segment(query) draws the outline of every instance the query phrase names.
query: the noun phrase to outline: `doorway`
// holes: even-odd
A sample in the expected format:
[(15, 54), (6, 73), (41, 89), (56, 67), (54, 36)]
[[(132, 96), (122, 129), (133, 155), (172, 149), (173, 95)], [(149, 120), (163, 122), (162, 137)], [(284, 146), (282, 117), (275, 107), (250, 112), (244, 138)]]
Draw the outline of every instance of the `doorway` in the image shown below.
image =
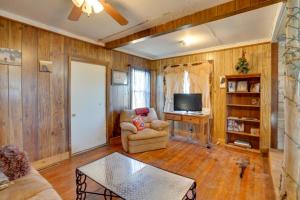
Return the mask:
[(107, 143), (107, 139), (106, 132), (107, 134), (106, 119), (106, 67), (103, 65), (93, 64), (77, 61), (71, 61), (70, 71), (70, 113), (71, 123), (70, 127), (71, 139), (70, 138), (71, 146), (71, 154), (76, 154), (103, 145)]

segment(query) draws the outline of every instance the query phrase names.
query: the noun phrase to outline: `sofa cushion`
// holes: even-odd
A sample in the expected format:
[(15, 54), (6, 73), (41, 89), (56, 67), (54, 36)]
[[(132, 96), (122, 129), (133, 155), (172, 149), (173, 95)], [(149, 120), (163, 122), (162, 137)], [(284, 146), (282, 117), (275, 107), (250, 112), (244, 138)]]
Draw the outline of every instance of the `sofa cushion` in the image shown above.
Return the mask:
[(139, 130), (137, 134), (133, 134), (128, 136), (128, 140), (142, 140), (154, 138), (167, 136), (169, 134), (165, 131), (157, 131), (153, 129), (147, 128), (143, 129), (145, 130), (140, 131)]
[[(53, 189), (51, 185), (35, 170), (33, 168), (30, 173), (27, 175), (21, 178), (14, 181), (14, 184), (10, 185), (9, 187), (5, 189), (0, 192), (0, 197), (4, 199), (22, 200), (32, 198), (36, 195), (44, 191), (49, 189)], [(53, 190), (55, 198), (51, 198), (54, 199), (61, 199), (55, 191)], [(43, 199), (45, 198), (41, 198), (39, 199)]]
[(159, 120), (154, 120), (151, 122), (151, 126), (149, 126), (153, 129), (158, 130), (162, 130), (169, 126), (169, 123), (165, 121)]
[(60, 197), (55, 190), (50, 188), (51, 189), (47, 189), (42, 191), (38, 193), (34, 196), (28, 199), (29, 200), (58, 200), (62, 199)]

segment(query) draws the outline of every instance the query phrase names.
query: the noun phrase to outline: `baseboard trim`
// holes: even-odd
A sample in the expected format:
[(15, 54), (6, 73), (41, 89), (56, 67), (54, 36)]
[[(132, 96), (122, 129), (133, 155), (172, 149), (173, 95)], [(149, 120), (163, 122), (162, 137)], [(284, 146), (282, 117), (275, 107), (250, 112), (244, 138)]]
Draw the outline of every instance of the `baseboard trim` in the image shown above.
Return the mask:
[(40, 170), (48, 167), (64, 160), (66, 160), (70, 158), (70, 156), (69, 152), (65, 152), (65, 153), (58, 154), (54, 156), (46, 158), (33, 162), (32, 165), (35, 169)]

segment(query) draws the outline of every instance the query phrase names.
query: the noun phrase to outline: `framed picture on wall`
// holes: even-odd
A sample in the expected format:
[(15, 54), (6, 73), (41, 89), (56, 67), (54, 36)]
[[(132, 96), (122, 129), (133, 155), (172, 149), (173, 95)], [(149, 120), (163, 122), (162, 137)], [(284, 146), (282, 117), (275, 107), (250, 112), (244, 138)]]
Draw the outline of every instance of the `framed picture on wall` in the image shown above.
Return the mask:
[(112, 70), (112, 84), (115, 85), (127, 85), (128, 83), (128, 73), (123, 71)]

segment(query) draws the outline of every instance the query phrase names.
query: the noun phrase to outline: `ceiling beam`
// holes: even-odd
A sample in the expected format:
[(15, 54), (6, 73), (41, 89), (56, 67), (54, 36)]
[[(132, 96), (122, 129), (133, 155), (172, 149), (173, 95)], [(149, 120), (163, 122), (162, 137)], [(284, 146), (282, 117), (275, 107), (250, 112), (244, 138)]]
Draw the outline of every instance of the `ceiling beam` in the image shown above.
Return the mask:
[(192, 27), (213, 21), (214, 21), (235, 15), (267, 6), (280, 2), (284, 2), (286, 0), (234, 0), (229, 2), (206, 9), (184, 17), (159, 25), (137, 32), (129, 35), (122, 38), (111, 41), (106, 43), (105, 45), (108, 49), (112, 49), (127, 45), (127, 44), (134, 43), (148, 39), (176, 31)]

